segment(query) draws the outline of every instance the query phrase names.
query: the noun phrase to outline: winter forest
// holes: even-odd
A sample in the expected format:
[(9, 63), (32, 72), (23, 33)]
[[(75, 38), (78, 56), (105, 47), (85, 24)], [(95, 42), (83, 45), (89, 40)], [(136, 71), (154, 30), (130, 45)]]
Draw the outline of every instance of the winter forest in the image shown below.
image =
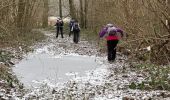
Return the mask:
[[(0, 0), (0, 100), (72, 100), (170, 100), (170, 0)], [(107, 61), (109, 58), (109, 46), (108, 41), (104, 37), (100, 38), (100, 31), (110, 23), (124, 31), (124, 35), (118, 42), (114, 49), (116, 54), (114, 62)], [(75, 25), (70, 28), (71, 19), (75, 19), (78, 23), (80, 29), (77, 36), (77, 42), (75, 42), (76, 37), (74, 29)], [(57, 26), (59, 19), (63, 21), (63, 26)]]

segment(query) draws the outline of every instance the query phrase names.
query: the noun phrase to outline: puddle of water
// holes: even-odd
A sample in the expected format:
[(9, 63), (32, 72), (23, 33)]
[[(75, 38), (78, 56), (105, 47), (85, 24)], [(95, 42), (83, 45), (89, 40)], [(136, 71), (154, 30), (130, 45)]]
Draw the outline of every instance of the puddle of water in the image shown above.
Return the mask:
[(69, 80), (70, 78), (74, 76), (75, 77), (76, 75), (81, 76), (85, 75), (85, 73), (86, 71), (95, 69), (98, 65), (99, 64), (95, 62), (95, 57), (83, 56), (78, 55), (74, 55), (68, 54), (70, 55), (65, 55), (55, 56), (48, 53), (35, 53), (27, 55), (27, 58), (23, 59), (23, 60), (14, 66), (17, 66), (13, 68), (13, 70), (17, 76), (20, 81), (26, 86), (34, 85), (35, 83), (32, 81), (39, 81), (48, 80), (52, 83), (65, 82)]

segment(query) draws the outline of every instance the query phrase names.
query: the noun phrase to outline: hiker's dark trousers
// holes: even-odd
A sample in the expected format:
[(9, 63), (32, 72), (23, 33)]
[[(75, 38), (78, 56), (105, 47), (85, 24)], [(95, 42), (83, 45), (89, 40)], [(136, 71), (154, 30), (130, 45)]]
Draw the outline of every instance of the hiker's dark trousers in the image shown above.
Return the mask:
[(119, 40), (109, 40), (107, 41), (108, 55), (108, 61), (114, 61), (116, 57), (116, 48), (118, 41)]
[(60, 32), (62, 39), (63, 37), (63, 27), (57, 27), (56, 30), (57, 30), (56, 37), (58, 37), (59, 32)]
[(78, 31), (74, 31), (73, 41), (74, 43), (78, 43), (79, 39), (79, 32)]

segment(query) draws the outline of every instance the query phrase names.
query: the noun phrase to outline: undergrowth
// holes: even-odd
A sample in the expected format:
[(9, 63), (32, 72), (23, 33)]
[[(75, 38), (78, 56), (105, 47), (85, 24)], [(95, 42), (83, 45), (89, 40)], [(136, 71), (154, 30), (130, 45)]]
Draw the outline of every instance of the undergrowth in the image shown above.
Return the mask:
[(15, 48), (21, 46), (29, 46), (34, 45), (32, 44), (40, 41), (44, 39), (45, 38), (44, 34), (39, 31), (30, 31), (32, 32), (24, 33), (12, 33), (4, 36), (0, 36), (0, 47), (3, 48), (7, 47), (11, 47)]
[(162, 65), (156, 65), (148, 63), (143, 64), (137, 65), (136, 66), (136, 70), (140, 70), (142, 74), (143, 73), (144, 73), (148, 76), (144, 79), (146, 80), (140, 83), (136, 83), (132, 82), (129, 86), (131, 89), (135, 89), (150, 90), (166, 90), (170, 91), (170, 65), (160, 66)]

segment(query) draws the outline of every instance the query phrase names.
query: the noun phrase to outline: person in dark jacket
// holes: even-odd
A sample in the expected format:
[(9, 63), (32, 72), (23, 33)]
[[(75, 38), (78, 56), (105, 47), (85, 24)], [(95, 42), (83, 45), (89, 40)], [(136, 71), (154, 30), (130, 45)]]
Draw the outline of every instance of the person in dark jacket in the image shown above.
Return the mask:
[(73, 31), (73, 36), (74, 34), (73, 38), (73, 42), (77, 44), (79, 41), (80, 31), (80, 27), (78, 21), (79, 20), (75, 20), (75, 21), (72, 27), (71, 31)]
[(60, 18), (59, 18), (56, 23), (55, 25), (56, 27), (57, 33), (56, 34), (56, 38), (58, 38), (58, 35), (60, 31), (60, 33), (62, 38), (64, 38), (63, 33), (63, 28), (64, 24), (62, 19)]
[(72, 18), (69, 23), (69, 30), (70, 28), (69, 37), (70, 37), (73, 32), (72, 31), (73, 23), (74, 25), (75, 20)]

